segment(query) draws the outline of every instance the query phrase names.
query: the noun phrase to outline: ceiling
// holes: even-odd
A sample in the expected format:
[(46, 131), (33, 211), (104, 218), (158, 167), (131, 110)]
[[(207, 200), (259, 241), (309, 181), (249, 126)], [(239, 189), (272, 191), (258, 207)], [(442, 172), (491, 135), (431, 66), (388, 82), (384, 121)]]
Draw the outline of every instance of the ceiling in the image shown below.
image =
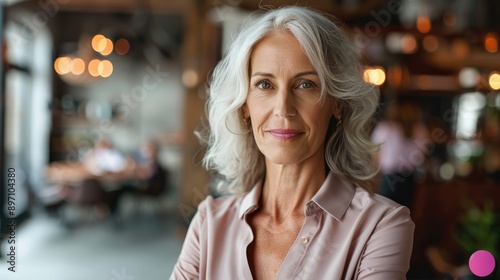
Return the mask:
[(179, 0), (150, 0), (146, 1), (134, 0), (57, 0), (44, 2), (36, 0), (8, 0), (12, 2), (17, 2), (15, 5), (29, 7), (36, 9), (40, 8), (44, 10), (43, 3), (47, 3), (45, 7), (56, 12), (63, 11), (99, 12), (108, 13), (131, 13), (143, 10), (158, 12), (164, 12), (183, 11), (191, 7), (192, 1), (187, 0), (183, 1)]
[[(386, 0), (347, 0), (342, 1), (306, 0), (297, 0), (293, 1), (287, 0), (150, 0), (146, 1), (138, 0), (55, 0), (49, 3), (56, 3), (60, 5), (56, 9), (67, 11), (75, 10), (87, 12), (130, 12), (130, 13), (142, 10), (154, 12), (182, 12), (194, 7), (208, 10), (216, 6), (224, 5), (235, 6), (248, 10), (256, 10), (260, 8), (277, 7), (293, 4), (311, 7), (339, 17), (354, 18), (368, 15), (370, 11), (376, 9), (386, 2)], [(36, 0), (8, 0), (7, 6), (14, 3), (36, 7), (42, 5), (43, 2)]]
[[(409, 65), (413, 73), (452, 75), (463, 67), (475, 67), (488, 70), (496, 70), (500, 64), (500, 52), (486, 53), (482, 47), (482, 39), (487, 32), (500, 30), (500, 19), (497, 15), (500, 8), (500, 0), (444, 0), (440, 1), (410, 0), (275, 0), (53, 0), (49, 1), (31, 0), (8, 0), (12, 5), (30, 8), (37, 12), (42, 11), (52, 11), (59, 20), (54, 34), (78, 35), (75, 30), (64, 32), (65, 26), (77, 17), (83, 30), (99, 24), (100, 16), (104, 17), (109, 14), (132, 23), (143, 22), (156, 22), (161, 29), (175, 25), (170, 19), (163, 21), (153, 18), (159, 14), (179, 14), (183, 16), (202, 15), (215, 8), (223, 5), (236, 7), (249, 11), (284, 6), (292, 4), (310, 7), (338, 17), (350, 26), (364, 30), (373, 22), (385, 27), (384, 31), (372, 38), (380, 43), (380, 49), (384, 49), (383, 40), (387, 32), (404, 32), (413, 33), (419, 41), (426, 35), (418, 32), (415, 28), (416, 17), (426, 12), (432, 22), (432, 34), (441, 38), (450, 46), (432, 54), (419, 52), (414, 55), (398, 56), (403, 64)], [(458, 59), (453, 53), (453, 45), (457, 38), (465, 40), (470, 47), (465, 56)], [(387, 25), (380, 21), (380, 14), (387, 13), (390, 3), (400, 3), (403, 8), (396, 16), (390, 16)], [(449, 11), (453, 12), (457, 21), (461, 23), (458, 28), (447, 28), (444, 23), (444, 14)], [(147, 25), (139, 29), (135, 23), (131, 29), (137, 34), (146, 35)], [(153, 42), (154, 36), (144, 38), (137, 36), (141, 41), (148, 40), (159, 46), (159, 42)], [(375, 52), (375, 58), (388, 60), (384, 53)], [(413, 24), (411, 28), (403, 27), (405, 21)], [(52, 3), (52, 6), (43, 6), (43, 3)], [(166, 46), (167, 52), (173, 48)], [(181, 41), (178, 37), (175, 42)]]
[(432, 20), (442, 21), (443, 14), (447, 11), (453, 11), (465, 27), (469, 26), (492, 27), (500, 28), (500, 17), (497, 16), (500, 9), (500, 1), (492, 0), (444, 0), (440, 1), (410, 0), (53, 0), (49, 1), (31, 0), (4, 0), (7, 6), (20, 6), (29, 7), (35, 10), (70, 11), (101, 13), (135, 13), (139, 12), (156, 13), (180, 13), (186, 15), (192, 14), (192, 11), (204, 13), (209, 10), (223, 5), (236, 7), (251, 11), (260, 9), (273, 8), (289, 5), (297, 5), (310, 7), (333, 15), (350, 24), (366, 23), (377, 19), (375, 14), (382, 10), (387, 10), (390, 5), (403, 8), (398, 15), (392, 19), (391, 24), (400, 24), (399, 19), (405, 17), (413, 23), (418, 14), (424, 13), (430, 15)]

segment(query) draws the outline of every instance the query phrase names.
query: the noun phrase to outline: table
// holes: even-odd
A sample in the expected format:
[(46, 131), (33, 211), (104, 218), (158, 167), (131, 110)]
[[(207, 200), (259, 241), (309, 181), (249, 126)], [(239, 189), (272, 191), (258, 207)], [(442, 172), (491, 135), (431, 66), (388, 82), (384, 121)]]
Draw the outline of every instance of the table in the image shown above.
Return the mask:
[(107, 190), (119, 188), (124, 182), (137, 181), (144, 179), (139, 176), (137, 165), (134, 160), (127, 160), (127, 163), (124, 169), (119, 172), (100, 172), (97, 170), (93, 170), (83, 163), (79, 162), (54, 162), (47, 166), (45, 174), (48, 182), (53, 184), (71, 186), (75, 186), (88, 179), (95, 179), (101, 182), (102, 184)]

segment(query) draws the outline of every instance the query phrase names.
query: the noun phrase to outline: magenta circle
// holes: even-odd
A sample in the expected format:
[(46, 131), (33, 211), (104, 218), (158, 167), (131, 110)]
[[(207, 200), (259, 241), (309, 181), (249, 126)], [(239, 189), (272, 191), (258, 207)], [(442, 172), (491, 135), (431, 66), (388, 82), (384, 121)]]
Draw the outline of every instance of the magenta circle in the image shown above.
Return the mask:
[(469, 267), (472, 273), (477, 276), (482, 277), (487, 276), (492, 273), (495, 267), (495, 260), (493, 255), (489, 251), (483, 250), (478, 250), (471, 255), (469, 261)]

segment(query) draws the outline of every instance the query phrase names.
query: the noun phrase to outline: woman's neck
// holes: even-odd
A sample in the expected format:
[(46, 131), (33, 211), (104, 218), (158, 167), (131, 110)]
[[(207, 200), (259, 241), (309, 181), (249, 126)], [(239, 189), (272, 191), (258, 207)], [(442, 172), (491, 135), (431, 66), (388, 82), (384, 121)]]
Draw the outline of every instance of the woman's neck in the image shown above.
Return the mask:
[(260, 204), (262, 213), (270, 215), (276, 222), (280, 223), (290, 216), (303, 216), (306, 203), (315, 195), (323, 183), (326, 177), (326, 171), (324, 163), (320, 164), (311, 164), (306, 161), (303, 163), (288, 165), (282, 165), (266, 162), (266, 175), (263, 183), (263, 187)]

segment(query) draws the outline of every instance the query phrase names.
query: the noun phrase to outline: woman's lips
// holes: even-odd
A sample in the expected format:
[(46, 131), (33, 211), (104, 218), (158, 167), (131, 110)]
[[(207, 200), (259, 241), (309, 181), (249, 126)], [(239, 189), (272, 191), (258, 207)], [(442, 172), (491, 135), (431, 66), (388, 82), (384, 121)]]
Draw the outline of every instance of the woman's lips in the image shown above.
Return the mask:
[(297, 137), (302, 134), (303, 134), (303, 132), (299, 130), (289, 129), (272, 129), (267, 131), (275, 137), (282, 140), (288, 140), (293, 139)]

